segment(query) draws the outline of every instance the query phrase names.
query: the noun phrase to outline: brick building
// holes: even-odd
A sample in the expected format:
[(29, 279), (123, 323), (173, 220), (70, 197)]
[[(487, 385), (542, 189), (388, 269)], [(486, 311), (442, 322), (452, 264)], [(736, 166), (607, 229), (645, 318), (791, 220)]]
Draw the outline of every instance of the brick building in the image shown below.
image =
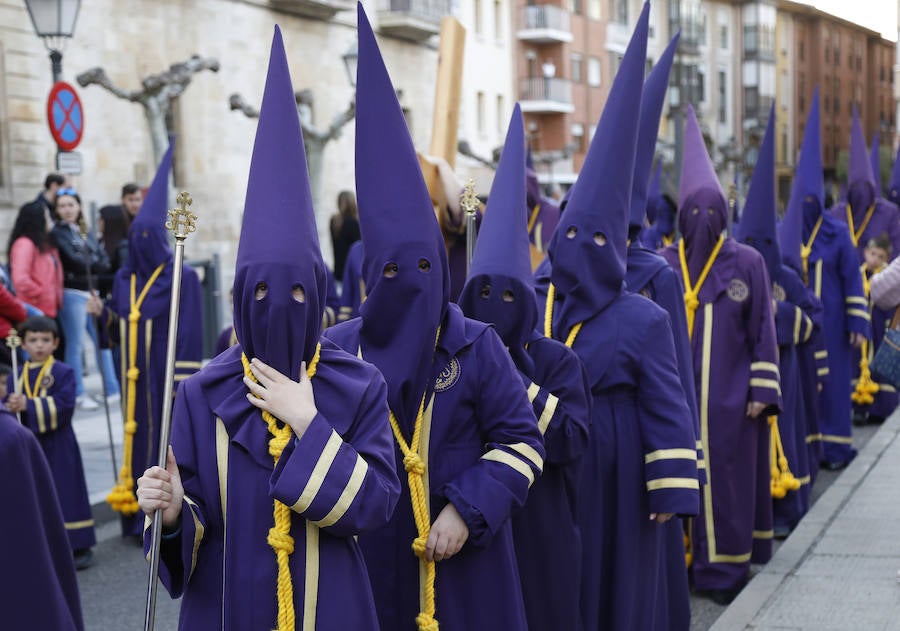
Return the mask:
[(790, 144), (790, 152), (779, 147), (779, 157), (785, 153), (792, 159), (798, 151), (813, 89), (819, 87), (822, 124), (823, 165), (827, 179), (835, 178), (839, 153), (849, 149), (851, 114), (854, 106), (858, 108), (865, 135), (869, 143), (875, 132), (879, 131), (882, 144), (892, 146), (896, 126), (893, 67), (896, 46), (876, 32), (803, 4), (786, 0), (778, 0), (778, 18), (790, 36), (781, 54), (785, 59), (784, 69), (793, 82), (791, 93), (780, 98), (788, 108), (792, 133), (785, 136), (779, 135), (778, 142)]

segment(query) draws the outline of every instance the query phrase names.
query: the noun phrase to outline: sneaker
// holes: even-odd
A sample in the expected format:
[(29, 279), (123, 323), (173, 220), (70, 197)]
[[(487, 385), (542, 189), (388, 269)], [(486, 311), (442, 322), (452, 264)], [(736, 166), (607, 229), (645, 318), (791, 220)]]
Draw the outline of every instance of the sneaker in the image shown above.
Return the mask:
[(75, 550), (73, 556), (76, 570), (81, 570), (89, 568), (93, 565), (93, 553), (91, 548)]
[(109, 394), (106, 398), (107, 403), (111, 405), (118, 404), (122, 398), (119, 392), (114, 394)]
[(82, 395), (76, 397), (76, 405), (79, 409), (87, 411), (96, 411), (99, 407), (98, 403), (92, 398), (88, 395)]

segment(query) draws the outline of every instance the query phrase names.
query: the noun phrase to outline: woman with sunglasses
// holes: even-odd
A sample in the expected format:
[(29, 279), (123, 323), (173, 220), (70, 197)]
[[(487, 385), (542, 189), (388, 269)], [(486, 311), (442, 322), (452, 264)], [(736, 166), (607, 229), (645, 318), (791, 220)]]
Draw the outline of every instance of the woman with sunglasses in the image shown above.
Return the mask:
[[(95, 236), (87, 231), (81, 207), (81, 200), (74, 188), (61, 188), (57, 192), (54, 208), (54, 216), (56, 223), (51, 232), (51, 239), (58, 249), (62, 263), (64, 283), (63, 300), (60, 316), (65, 342), (65, 363), (73, 367), (76, 377), (76, 394), (78, 407), (85, 410), (95, 410), (99, 406), (90, 396), (85, 394), (81, 368), (85, 330), (91, 335), (95, 348), (99, 349), (94, 324), (88, 319), (87, 304), (90, 292), (95, 290), (98, 275), (109, 271), (109, 261), (105, 251), (99, 244)], [(118, 398), (120, 390), (109, 350), (98, 351), (98, 365), (103, 369), (108, 398)]]

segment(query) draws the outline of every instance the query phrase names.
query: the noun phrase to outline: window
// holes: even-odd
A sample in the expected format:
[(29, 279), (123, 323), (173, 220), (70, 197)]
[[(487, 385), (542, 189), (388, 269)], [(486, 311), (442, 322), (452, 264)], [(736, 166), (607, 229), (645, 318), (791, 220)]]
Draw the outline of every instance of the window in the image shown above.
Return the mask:
[(615, 77), (621, 63), (623, 55), (615, 52), (609, 52), (609, 63), (610, 69), (609, 76)]
[(718, 71), (718, 120), (720, 124), (727, 124), (727, 76), (725, 71)]
[(475, 33), (479, 36), (483, 34), (482, 13), (481, 0), (473, 0), (474, 26)]
[(568, 0), (568, 8), (571, 13), (578, 15), (582, 15), (583, 11), (582, 0)]
[(479, 91), (477, 94), (477, 127), (478, 133), (483, 135), (486, 131), (485, 110), (485, 96), (483, 92)]
[(532, 78), (540, 76), (537, 63), (537, 56), (536, 51), (532, 50), (526, 50), (527, 70), (527, 77)]
[(703, 71), (697, 71), (697, 94), (699, 102), (705, 102), (705, 76)]
[(628, 0), (610, 0), (610, 17), (611, 21), (621, 24), (626, 25), (628, 24)]
[(805, 43), (802, 39), (799, 41), (798, 54), (800, 61), (804, 61), (805, 51)]
[(726, 50), (729, 48), (728, 43), (728, 28), (727, 24), (721, 24), (719, 27), (719, 46), (722, 50)]
[(494, 36), (497, 41), (502, 41), (504, 34), (504, 15), (502, 3), (502, 0), (494, 0)]
[(587, 14), (589, 18), (596, 20), (600, 20), (602, 17), (602, 0), (587, 0)]
[(600, 59), (596, 57), (591, 57), (588, 59), (587, 72), (587, 81), (589, 86), (594, 87), (599, 87), (601, 84), (601, 66)]
[(504, 95), (498, 95), (496, 99), (496, 112), (497, 134), (503, 135), (506, 129), (507, 115), (505, 108)]
[(571, 56), (571, 79), (573, 83), (581, 83), (583, 80), (582, 59), (582, 55), (574, 52)]
[(580, 153), (586, 151), (586, 144), (584, 134), (584, 125), (580, 123), (573, 123), (571, 127), (571, 133), (576, 146), (576, 151)]

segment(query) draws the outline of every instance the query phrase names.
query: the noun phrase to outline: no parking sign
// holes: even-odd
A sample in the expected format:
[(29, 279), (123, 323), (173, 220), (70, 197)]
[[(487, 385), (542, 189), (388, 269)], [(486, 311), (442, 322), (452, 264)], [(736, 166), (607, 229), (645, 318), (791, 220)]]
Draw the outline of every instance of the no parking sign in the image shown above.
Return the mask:
[(47, 104), (47, 112), (48, 122), (51, 134), (61, 151), (71, 151), (77, 147), (81, 140), (84, 129), (84, 117), (82, 104), (73, 86), (65, 82), (60, 81), (55, 83), (50, 92)]

